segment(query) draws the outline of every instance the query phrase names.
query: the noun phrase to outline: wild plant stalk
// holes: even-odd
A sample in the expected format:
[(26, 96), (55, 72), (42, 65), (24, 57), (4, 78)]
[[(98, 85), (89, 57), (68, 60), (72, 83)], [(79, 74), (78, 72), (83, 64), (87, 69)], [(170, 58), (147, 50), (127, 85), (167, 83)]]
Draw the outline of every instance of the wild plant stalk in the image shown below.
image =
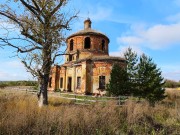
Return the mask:
[(176, 134), (180, 132), (179, 124), (180, 124), (176, 110), (174, 107), (170, 107), (157, 103), (155, 107), (150, 107), (148, 103), (144, 102), (140, 103), (135, 103), (137, 102), (131, 100), (125, 103), (123, 107), (116, 106), (115, 102), (99, 103), (93, 104), (88, 106), (76, 105), (72, 102), (57, 98), (49, 98), (49, 106), (41, 108), (36, 107), (37, 101), (36, 96), (25, 94), (15, 94), (9, 95), (1, 93), (0, 96), (0, 132), (2, 135), (7, 134), (11, 134), (15, 135), (22, 134), (48, 134), (75, 135), (81, 135), (104, 134), (108, 135), (119, 134), (170, 134)]

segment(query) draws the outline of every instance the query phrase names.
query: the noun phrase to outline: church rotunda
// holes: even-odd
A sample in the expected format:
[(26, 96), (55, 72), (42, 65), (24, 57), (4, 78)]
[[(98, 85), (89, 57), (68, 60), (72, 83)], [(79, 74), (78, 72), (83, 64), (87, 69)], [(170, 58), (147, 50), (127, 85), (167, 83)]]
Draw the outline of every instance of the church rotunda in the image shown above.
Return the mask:
[(109, 44), (110, 40), (109, 39), (106, 35), (102, 33), (92, 29), (91, 26), (92, 22), (89, 18), (88, 19), (84, 21), (84, 29), (73, 34), (68, 37), (67, 37), (66, 41), (67, 47), (64, 64), (60, 65), (56, 65), (52, 67), (50, 77), (49, 79), (48, 90), (52, 91), (56, 90), (74, 92), (74, 93), (91, 94), (98, 94), (96, 93), (104, 94), (106, 85), (109, 81), (112, 68), (113, 64), (116, 63), (120, 64), (121, 66), (125, 66), (126, 62), (124, 58), (119, 57), (115, 57), (109, 56)]

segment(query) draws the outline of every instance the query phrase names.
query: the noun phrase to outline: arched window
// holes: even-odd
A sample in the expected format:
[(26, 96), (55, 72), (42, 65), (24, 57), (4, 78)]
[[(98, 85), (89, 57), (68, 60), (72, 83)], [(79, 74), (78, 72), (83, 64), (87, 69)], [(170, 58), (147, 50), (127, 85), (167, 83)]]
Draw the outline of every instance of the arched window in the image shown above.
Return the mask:
[(69, 55), (69, 61), (72, 61), (73, 56), (71, 55)]
[(72, 38), (70, 41), (70, 51), (72, 51), (73, 50), (74, 42)]
[(52, 77), (50, 77), (49, 80), (49, 87), (52, 87)]
[(60, 81), (60, 88), (63, 88), (63, 78), (61, 76)]
[(84, 43), (84, 49), (90, 49), (91, 44), (90, 37), (86, 37)]
[(101, 47), (102, 51), (105, 51), (105, 40), (103, 38), (102, 43), (102, 47), (101, 45), (102, 49)]
[(105, 89), (105, 76), (99, 76), (99, 89)]

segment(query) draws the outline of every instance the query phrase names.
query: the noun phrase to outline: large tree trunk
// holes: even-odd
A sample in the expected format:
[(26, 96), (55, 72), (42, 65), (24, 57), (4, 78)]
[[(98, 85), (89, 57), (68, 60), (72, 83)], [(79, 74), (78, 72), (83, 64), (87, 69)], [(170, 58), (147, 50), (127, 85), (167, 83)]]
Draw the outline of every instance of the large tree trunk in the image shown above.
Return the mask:
[(48, 92), (47, 87), (48, 89), (49, 76), (51, 68), (51, 43), (50, 43), (46, 45), (45, 46), (43, 49), (43, 74), (41, 78), (40, 79), (40, 91), (38, 99), (39, 99), (39, 105), (40, 107), (46, 105), (48, 105)]
[(45, 105), (48, 105), (48, 90), (47, 92), (48, 85), (49, 75), (46, 75), (42, 78), (41, 79), (39, 83), (39, 89), (38, 98), (39, 106), (41, 107)]

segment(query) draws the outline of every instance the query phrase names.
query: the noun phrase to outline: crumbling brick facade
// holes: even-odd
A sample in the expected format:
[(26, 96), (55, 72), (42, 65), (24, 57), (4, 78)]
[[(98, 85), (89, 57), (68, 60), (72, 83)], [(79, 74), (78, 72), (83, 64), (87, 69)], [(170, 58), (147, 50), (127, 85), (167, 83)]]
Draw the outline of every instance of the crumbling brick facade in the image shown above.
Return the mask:
[(65, 62), (64, 64), (59, 66), (57, 65), (53, 66), (51, 70), (51, 73), (48, 86), (50, 87), (47, 89), (53, 91), (58, 89), (62, 91), (70, 91), (76, 93), (82, 93), (86, 94), (91, 93), (92, 94), (98, 93), (102, 94), (105, 93), (105, 88), (107, 83), (109, 82), (111, 70), (114, 63), (118, 63), (122, 66), (126, 65), (125, 59), (124, 58), (116, 57), (110, 57), (109, 54), (109, 38), (105, 35), (99, 32), (92, 29), (91, 28), (91, 23), (90, 19), (88, 19), (84, 21), (84, 30), (82, 30), (69, 36), (66, 41), (67, 43), (67, 49), (66, 53), (69, 54), (65, 56)]

